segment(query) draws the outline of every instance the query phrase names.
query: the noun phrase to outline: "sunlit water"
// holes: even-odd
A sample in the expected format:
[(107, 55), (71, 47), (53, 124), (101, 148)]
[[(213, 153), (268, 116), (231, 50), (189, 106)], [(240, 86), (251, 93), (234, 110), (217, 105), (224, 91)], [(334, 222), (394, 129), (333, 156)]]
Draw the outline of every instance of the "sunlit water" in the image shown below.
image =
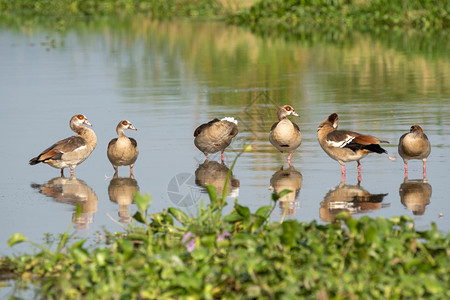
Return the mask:
[[(426, 229), (433, 221), (445, 233), (450, 229), (448, 206), (450, 131), (450, 58), (445, 46), (439, 47), (426, 40), (414, 41), (414, 37), (403, 36), (395, 43), (395, 38), (380, 40), (364, 36), (354, 36), (350, 39), (331, 41), (325, 39), (288, 41), (281, 38), (261, 38), (245, 30), (213, 24), (165, 23), (136, 20), (120, 26), (116, 24), (82, 25), (62, 36), (45, 30), (22, 30), (10, 28), (0, 29), (0, 78), (2, 137), (0, 152), (2, 159), (0, 198), (0, 255), (9, 255), (18, 251), (30, 251), (29, 245), (19, 245), (11, 249), (5, 243), (12, 233), (20, 232), (35, 242), (42, 242), (46, 233), (56, 234), (64, 232), (72, 221), (76, 203), (81, 203), (83, 212), (76, 220), (74, 235), (94, 241), (100, 238), (104, 228), (110, 231), (120, 231), (136, 210), (131, 198), (134, 188), (152, 195), (151, 212), (158, 212), (170, 206), (179, 207), (194, 216), (202, 198), (208, 203), (204, 188), (195, 184), (210, 180), (222, 191), (222, 176), (246, 143), (252, 145), (252, 150), (241, 155), (233, 171), (234, 179), (228, 190), (228, 213), (232, 209), (234, 198), (254, 211), (260, 206), (271, 204), (271, 189), (295, 188), (297, 193), (286, 196), (274, 212), (271, 220), (280, 220), (285, 212), (288, 218), (325, 223), (333, 220), (337, 212), (347, 210), (358, 216), (387, 217), (402, 215), (412, 216), (418, 229)], [(357, 186), (356, 163), (348, 163), (346, 183), (341, 183), (340, 166), (323, 152), (316, 139), (317, 125), (333, 111), (340, 115), (340, 128), (371, 134), (391, 142), (385, 148), (398, 159), (393, 163), (384, 155), (373, 154), (362, 160), (362, 182)], [(98, 146), (89, 158), (75, 169), (75, 178), (59, 178), (59, 170), (43, 165), (29, 166), (27, 161), (54, 142), (73, 134), (68, 127), (70, 116), (81, 112), (88, 117), (98, 137)], [(200, 124), (213, 118), (231, 116), (239, 120), (240, 133), (226, 152), (225, 167), (215, 163), (203, 164), (205, 157), (193, 145), (193, 131)], [(276, 117), (276, 106), (290, 103), (301, 116), (294, 121), (301, 127), (303, 143), (293, 156), (294, 169), (287, 169), (286, 156), (277, 152), (268, 141), (268, 133)], [(128, 178), (129, 168), (121, 167), (118, 174), (125, 179), (113, 179), (113, 169), (106, 156), (107, 143), (116, 136), (115, 127), (122, 118), (131, 121), (138, 130), (126, 133), (138, 141), (140, 152), (134, 171), (134, 178)], [(428, 163), (427, 182), (422, 182), (421, 161), (410, 161), (409, 178), (417, 181), (404, 183), (402, 162), (397, 153), (397, 139), (414, 124), (421, 124), (433, 145)], [(220, 155), (213, 155), (211, 160), (220, 162)], [(207, 177), (214, 173), (215, 181)]]

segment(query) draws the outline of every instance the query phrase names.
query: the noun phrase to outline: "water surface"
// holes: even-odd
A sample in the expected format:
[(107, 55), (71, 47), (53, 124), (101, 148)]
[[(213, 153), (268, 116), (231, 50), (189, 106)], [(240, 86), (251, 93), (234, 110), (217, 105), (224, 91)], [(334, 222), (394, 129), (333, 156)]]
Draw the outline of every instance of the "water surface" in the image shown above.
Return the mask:
[[(82, 203), (83, 214), (75, 220), (75, 236), (101, 240), (103, 228), (118, 232), (136, 210), (131, 197), (133, 190), (152, 194), (151, 212), (158, 212), (170, 206), (177, 206), (194, 216), (201, 199), (208, 200), (202, 183), (214, 174), (214, 185), (223, 190), (223, 175), (244, 144), (252, 144), (252, 151), (242, 154), (233, 172), (233, 184), (227, 189), (230, 212), (234, 198), (254, 211), (261, 205), (269, 205), (271, 190), (294, 189), (295, 193), (285, 197), (275, 211), (272, 220), (279, 220), (285, 211), (288, 218), (325, 223), (333, 220), (338, 211), (347, 210), (359, 217), (363, 215), (388, 217), (402, 215), (411, 215), (419, 229), (427, 229), (432, 221), (446, 233), (450, 228), (448, 212), (450, 128), (450, 62), (445, 39), (438, 43), (431, 37), (408, 35), (377, 37), (353, 35), (342, 39), (322, 36), (293, 39), (278, 37), (263, 38), (243, 29), (214, 23), (160, 22), (141, 19), (127, 21), (82, 24), (61, 35), (50, 30), (8, 27), (0, 28), (0, 87), (2, 106), (3, 140), (0, 154), (3, 159), (0, 194), (0, 255), (8, 255), (17, 251), (30, 251), (28, 245), (20, 245), (11, 250), (5, 243), (12, 233), (21, 232), (34, 241), (41, 242), (45, 233), (57, 234), (65, 231), (72, 220), (76, 203)], [(362, 161), (362, 183), (357, 183), (356, 163), (348, 163), (346, 183), (341, 182), (340, 166), (323, 152), (316, 139), (317, 125), (333, 111), (340, 115), (340, 128), (371, 134), (391, 142), (384, 147), (398, 159), (393, 163), (384, 155), (370, 155)], [(73, 134), (68, 127), (69, 118), (76, 113), (86, 114), (98, 137), (98, 146), (89, 158), (75, 169), (75, 177), (59, 178), (59, 170), (44, 165), (29, 166), (27, 161), (54, 142)], [(239, 120), (240, 133), (226, 152), (225, 165), (204, 162), (205, 158), (193, 145), (193, 131), (202, 122), (231, 115)], [(285, 155), (278, 153), (267, 140), (270, 127), (276, 120), (276, 107), (290, 103), (301, 116), (294, 119), (301, 128), (304, 142), (292, 157), (294, 168), (288, 168)], [(117, 179), (106, 155), (107, 144), (115, 135), (115, 127), (122, 118), (131, 121), (138, 131), (126, 132), (138, 141), (140, 154), (134, 170), (134, 178), (129, 178), (129, 168), (121, 167)], [(404, 181), (403, 164), (397, 153), (397, 139), (414, 124), (421, 124), (433, 146), (428, 163), (427, 181), (422, 181), (421, 161), (410, 161), (409, 181)], [(212, 161), (220, 162), (220, 155), (212, 155)]]

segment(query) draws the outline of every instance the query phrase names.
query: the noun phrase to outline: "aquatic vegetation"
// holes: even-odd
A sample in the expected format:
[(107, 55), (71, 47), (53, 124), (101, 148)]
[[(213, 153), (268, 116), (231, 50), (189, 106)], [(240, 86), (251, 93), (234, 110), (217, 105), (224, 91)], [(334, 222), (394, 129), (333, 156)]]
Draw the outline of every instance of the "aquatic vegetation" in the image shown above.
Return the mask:
[(371, 31), (375, 29), (392, 28), (415, 28), (421, 30), (432, 30), (450, 28), (450, 5), (447, 1), (419, 0), (404, 1), (400, 0), (337, 0), (333, 1), (323, 0), (262, 0), (251, 7), (231, 16), (230, 21), (240, 24), (246, 24), (260, 29), (277, 27), (282, 30), (298, 30), (298, 28), (312, 27), (323, 30), (325, 28), (349, 28), (366, 31)]

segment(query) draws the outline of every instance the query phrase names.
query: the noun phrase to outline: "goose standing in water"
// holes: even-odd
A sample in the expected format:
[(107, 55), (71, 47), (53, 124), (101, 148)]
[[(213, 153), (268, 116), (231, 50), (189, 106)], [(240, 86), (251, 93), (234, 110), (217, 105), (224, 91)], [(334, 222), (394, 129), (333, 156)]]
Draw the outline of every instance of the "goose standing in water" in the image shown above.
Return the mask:
[(429, 141), (427, 137), (424, 133), (422, 129), (419, 125), (414, 125), (410, 127), (410, 132), (402, 135), (399, 140), (398, 149), (399, 155), (403, 158), (404, 164), (405, 173), (405, 177), (408, 177), (408, 168), (407, 164), (408, 160), (414, 159), (418, 159), (423, 161), (423, 177), (426, 178), (426, 164), (427, 158), (431, 151), (431, 146)]
[(70, 120), (70, 129), (78, 134), (67, 138), (57, 142), (29, 161), (30, 166), (43, 162), (55, 168), (61, 169), (61, 174), (63, 177), (63, 169), (69, 167), (70, 169), (70, 174), (73, 175), (75, 167), (85, 161), (96, 147), (97, 141), (97, 137), (93, 130), (82, 125), (92, 126), (84, 115), (80, 114), (76, 114)]
[[(388, 152), (379, 145), (381, 143), (390, 143), (387, 141), (383, 141), (373, 136), (360, 134), (356, 132), (343, 130), (337, 130), (339, 119), (337, 114), (335, 113), (330, 115), (319, 125), (317, 134), (319, 143), (323, 150), (333, 159), (337, 161), (341, 165), (342, 175), (342, 181), (345, 181), (345, 162), (357, 161), (358, 175), (358, 181), (361, 181), (361, 167), (360, 160), (365, 157), (370, 153), (386, 153)], [(395, 160), (395, 158), (388, 156), (390, 160)]]
[(224, 160), (224, 151), (230, 144), (232, 140), (238, 133), (237, 120), (231, 117), (227, 117), (220, 120), (216, 118), (208, 122), (201, 125), (195, 129), (194, 134), (194, 144), (199, 150), (205, 154), (208, 161), (209, 155), (220, 151), (221, 155), (222, 163)]
[(133, 168), (136, 161), (138, 157), (139, 151), (136, 140), (125, 135), (124, 131), (128, 129), (133, 130), (137, 130), (128, 120), (123, 120), (118, 123), (116, 130), (118, 137), (113, 139), (109, 142), (107, 150), (107, 154), (108, 158), (112, 165), (117, 175), (118, 171), (118, 166), (130, 166), (130, 174), (133, 174)]
[(286, 117), (290, 115), (295, 116), (299, 116), (295, 111), (293, 107), (289, 105), (283, 105), (277, 112), (277, 116), (279, 121), (273, 124), (270, 131), (269, 136), (269, 140), (273, 146), (277, 149), (282, 153), (287, 151), (289, 154), (287, 160), (290, 166), (292, 166), (291, 162), (291, 158), (292, 154), (300, 145), (302, 140), (300, 130), (297, 124), (290, 121), (290, 120)]

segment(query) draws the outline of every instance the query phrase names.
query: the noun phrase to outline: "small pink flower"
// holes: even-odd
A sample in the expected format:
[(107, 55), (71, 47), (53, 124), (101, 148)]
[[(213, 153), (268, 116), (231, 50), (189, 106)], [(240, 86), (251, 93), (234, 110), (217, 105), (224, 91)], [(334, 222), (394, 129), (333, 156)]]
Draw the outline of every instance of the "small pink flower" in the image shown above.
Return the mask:
[(192, 232), (187, 232), (183, 237), (181, 241), (185, 244), (186, 250), (186, 251), (190, 253), (191, 252), (195, 250), (196, 246), (195, 237)]
[(224, 232), (218, 235), (217, 240), (219, 242), (225, 240), (225, 238), (229, 238), (231, 236), (230, 232), (226, 231), (224, 231)]

